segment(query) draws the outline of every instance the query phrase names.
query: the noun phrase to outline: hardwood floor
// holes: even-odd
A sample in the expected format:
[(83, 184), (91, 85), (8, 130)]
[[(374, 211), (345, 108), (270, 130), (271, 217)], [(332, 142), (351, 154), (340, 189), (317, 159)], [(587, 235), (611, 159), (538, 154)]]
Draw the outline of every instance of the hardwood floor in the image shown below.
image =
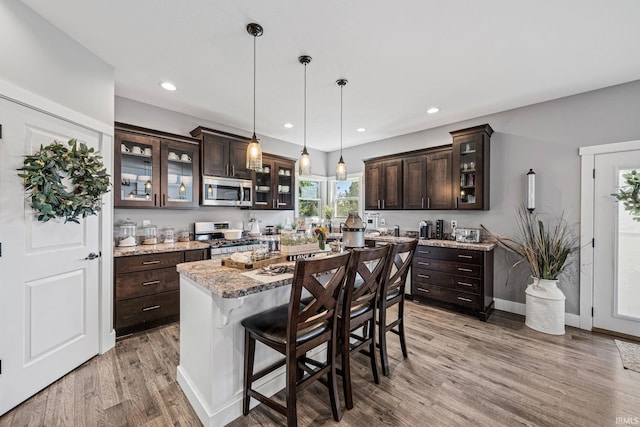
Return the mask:
[[(524, 326), (522, 317), (495, 311), (487, 323), (479, 322), (477, 318), (408, 301), (406, 309), (409, 358), (402, 360), (397, 337), (390, 337), (390, 377), (382, 377), (378, 387), (372, 381), (368, 358), (356, 355), (352, 367), (355, 408), (347, 412), (342, 401), (343, 417), (339, 424), (332, 420), (326, 388), (319, 384), (310, 385), (298, 398), (298, 425), (389, 426), (455, 425), (494, 426), (532, 425), (551, 426), (600, 426), (622, 424), (618, 417), (632, 421), (640, 416), (640, 373), (624, 370), (613, 337), (568, 327), (565, 336), (552, 336), (539, 333)], [(118, 341), (115, 349), (93, 359), (0, 418), (0, 426), (192, 426), (200, 423), (175, 380), (179, 348), (179, 324), (171, 324)], [(283, 425), (285, 418), (261, 406), (233, 422), (229, 426)]]

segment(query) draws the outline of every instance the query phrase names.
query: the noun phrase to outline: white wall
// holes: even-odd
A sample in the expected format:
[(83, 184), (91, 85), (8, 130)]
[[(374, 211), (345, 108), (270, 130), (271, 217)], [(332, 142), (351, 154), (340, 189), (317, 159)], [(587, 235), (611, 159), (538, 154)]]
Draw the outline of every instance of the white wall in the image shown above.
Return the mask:
[[(577, 224), (580, 217), (580, 163), (578, 147), (640, 139), (640, 80), (629, 83), (482, 117), (437, 128), (388, 139), (344, 150), (344, 158), (350, 173), (363, 170), (363, 159), (400, 152), (451, 143), (450, 131), (487, 123), (495, 130), (491, 142), (491, 209), (487, 211), (469, 212), (447, 211), (381, 211), (388, 224), (399, 224), (402, 230), (416, 230), (419, 220), (456, 219), (461, 227), (479, 227), (482, 223), (495, 234), (508, 235), (515, 231), (515, 207), (526, 200), (526, 174), (531, 167), (536, 173), (538, 211), (558, 216), (565, 210), (572, 224)], [(524, 286), (527, 276), (525, 269), (515, 269), (506, 287), (507, 272), (515, 260), (500, 249), (496, 254), (495, 291), (497, 298), (524, 303)], [(577, 314), (579, 310), (579, 263), (577, 259), (569, 275), (562, 280), (560, 285), (567, 296), (567, 312)], [(339, 152), (331, 152), (328, 157), (328, 165), (334, 165), (338, 162)]]
[(65, 106), (105, 124), (113, 124), (114, 112), (114, 68), (83, 47), (19, 1), (15, 0), (0, 0), (0, 79), (33, 93)]

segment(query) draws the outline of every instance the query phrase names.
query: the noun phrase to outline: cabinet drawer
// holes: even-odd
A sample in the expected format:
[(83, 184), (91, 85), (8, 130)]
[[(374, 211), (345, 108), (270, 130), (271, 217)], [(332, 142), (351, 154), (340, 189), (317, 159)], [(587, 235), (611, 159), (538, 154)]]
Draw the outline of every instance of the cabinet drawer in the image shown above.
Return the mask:
[(123, 275), (115, 275), (115, 300), (117, 301), (179, 289), (179, 275), (174, 267), (130, 273)]
[(185, 251), (184, 254), (184, 262), (190, 262), (204, 260), (209, 258), (207, 249), (199, 249), (197, 250), (193, 250)]
[(115, 274), (119, 274), (140, 271), (162, 268), (171, 267), (184, 261), (183, 252), (169, 252), (167, 253), (163, 253), (144, 255), (140, 255), (125, 257), (121, 257), (115, 258)]
[(469, 277), (482, 278), (482, 265), (462, 263), (457, 262), (434, 259), (414, 258), (413, 263), (413, 267), (417, 269), (424, 269)]
[(482, 299), (480, 295), (467, 293), (463, 292), (459, 292), (453, 289), (446, 288), (428, 284), (414, 284), (412, 287), (412, 294), (419, 296), (422, 296), (457, 305), (474, 309), (482, 310)]
[(417, 258), (425, 258), (436, 259), (466, 263), (481, 264), (483, 263), (483, 255), (482, 251), (478, 251), (452, 248), (445, 248), (419, 245), (417, 248), (414, 257)]
[(116, 329), (120, 329), (155, 321), (179, 314), (179, 291), (171, 291), (154, 295), (141, 297), (118, 302), (116, 302), (115, 309), (116, 313), (115, 318), (115, 325)]
[(482, 279), (449, 274), (436, 271), (421, 269), (412, 269), (412, 283), (421, 284), (430, 284), (457, 290), (458, 291), (479, 294), (481, 290), (481, 280)]

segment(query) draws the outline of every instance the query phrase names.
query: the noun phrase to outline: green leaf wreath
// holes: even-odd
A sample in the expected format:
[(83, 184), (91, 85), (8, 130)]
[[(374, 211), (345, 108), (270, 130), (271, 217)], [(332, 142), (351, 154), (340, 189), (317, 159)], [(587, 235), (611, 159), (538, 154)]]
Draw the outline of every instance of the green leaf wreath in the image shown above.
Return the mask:
[(618, 193), (610, 194), (613, 196), (619, 201), (623, 203), (625, 210), (629, 211), (635, 221), (640, 221), (640, 172), (634, 170), (629, 173), (623, 174), (626, 185), (620, 188)]
[(78, 143), (76, 139), (72, 139), (66, 144), (55, 141), (46, 146), (40, 146), (40, 150), (34, 154), (25, 156), (23, 168), (16, 169), (24, 172), (17, 175), (24, 179), (24, 186), (30, 200), (31, 206), (36, 212), (38, 221), (46, 222), (54, 218), (64, 218), (66, 222), (80, 223), (79, 218), (95, 215), (101, 210), (101, 197), (109, 191), (110, 180), (100, 156), (95, 154), (93, 148), (89, 148), (85, 143)]

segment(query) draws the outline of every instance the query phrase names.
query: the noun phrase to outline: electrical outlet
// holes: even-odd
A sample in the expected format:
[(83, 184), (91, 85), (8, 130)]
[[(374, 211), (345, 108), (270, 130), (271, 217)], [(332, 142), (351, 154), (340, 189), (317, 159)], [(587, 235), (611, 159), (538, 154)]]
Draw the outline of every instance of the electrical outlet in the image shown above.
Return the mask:
[(451, 223), (451, 227), (453, 228), (457, 228), (457, 222), (456, 220), (452, 220)]
[(382, 226), (386, 225), (386, 221), (385, 218), (380, 218), (380, 225)]

